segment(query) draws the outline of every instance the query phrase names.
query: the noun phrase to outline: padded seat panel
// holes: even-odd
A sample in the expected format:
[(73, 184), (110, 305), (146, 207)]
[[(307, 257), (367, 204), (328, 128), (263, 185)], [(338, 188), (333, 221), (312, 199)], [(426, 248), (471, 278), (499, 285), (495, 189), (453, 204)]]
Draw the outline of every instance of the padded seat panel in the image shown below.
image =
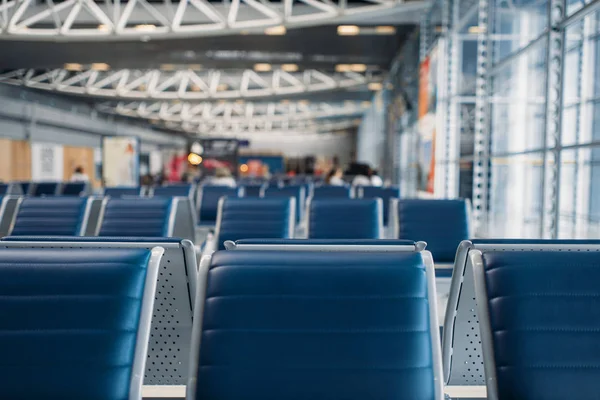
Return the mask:
[(47, 197), (45, 198), (24, 198), (18, 209), (13, 229), (10, 234), (14, 236), (31, 235), (74, 236), (79, 236), (83, 222), (87, 202), (87, 198), (81, 197), (76, 198), (70, 197)]
[(169, 236), (169, 221), (173, 201), (172, 198), (145, 198), (109, 199), (105, 207), (102, 221), (100, 231), (98, 236), (116, 236), (160, 237)]
[(313, 199), (310, 204), (309, 217), (308, 237), (311, 239), (378, 239), (381, 234), (381, 212), (380, 201), (373, 199), (366, 199), (362, 200), (354, 199)]

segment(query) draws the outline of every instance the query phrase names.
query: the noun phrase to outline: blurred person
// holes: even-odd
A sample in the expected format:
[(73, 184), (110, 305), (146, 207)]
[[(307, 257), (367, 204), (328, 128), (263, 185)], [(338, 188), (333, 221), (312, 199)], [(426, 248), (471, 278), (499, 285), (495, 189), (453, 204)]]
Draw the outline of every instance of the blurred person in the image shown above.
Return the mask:
[(343, 177), (343, 173), (342, 169), (338, 167), (331, 170), (327, 176), (325, 180), (325, 183), (329, 185), (336, 186), (343, 186), (346, 184), (345, 183), (342, 178)]
[(370, 174), (370, 167), (367, 165), (363, 164), (359, 164), (358, 166), (357, 173), (354, 178), (352, 182), (353, 187), (354, 186), (371, 186), (371, 180), (369, 176)]
[(208, 178), (206, 184), (214, 186), (223, 186), (236, 187), (237, 185), (235, 178), (231, 174), (229, 169), (222, 167), (220, 167), (215, 170), (215, 176)]
[(82, 166), (77, 166), (74, 171), (74, 172), (71, 177), (70, 181), (73, 182), (88, 182), (89, 178), (87, 174), (85, 174), (84, 169)]
[(370, 170), (370, 181), (372, 186), (381, 187), (384, 185), (383, 179), (380, 177), (377, 170)]

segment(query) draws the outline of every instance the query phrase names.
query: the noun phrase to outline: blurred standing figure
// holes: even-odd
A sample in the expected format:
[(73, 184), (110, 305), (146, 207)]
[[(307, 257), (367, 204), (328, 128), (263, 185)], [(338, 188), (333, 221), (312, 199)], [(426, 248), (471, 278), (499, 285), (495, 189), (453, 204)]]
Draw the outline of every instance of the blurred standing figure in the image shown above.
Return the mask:
[(87, 182), (89, 181), (89, 177), (84, 172), (84, 168), (81, 166), (77, 166), (74, 171), (74, 172), (71, 177), (70, 181), (73, 182)]
[(343, 186), (346, 184), (345, 183), (342, 178), (343, 176), (343, 172), (341, 168), (337, 167), (336, 167), (329, 172), (325, 181), (326, 184), (334, 186)]
[(383, 179), (378, 175), (378, 171), (376, 170), (370, 170), (370, 178), (371, 184), (372, 186), (381, 187), (384, 185)]
[(216, 169), (214, 177), (208, 178), (206, 184), (214, 186), (223, 186), (236, 187), (237, 184), (228, 168), (221, 167)]
[(367, 165), (363, 164), (359, 164), (359, 167), (357, 173), (352, 182), (353, 187), (354, 186), (371, 186), (371, 181), (369, 177), (370, 173), (370, 167)]

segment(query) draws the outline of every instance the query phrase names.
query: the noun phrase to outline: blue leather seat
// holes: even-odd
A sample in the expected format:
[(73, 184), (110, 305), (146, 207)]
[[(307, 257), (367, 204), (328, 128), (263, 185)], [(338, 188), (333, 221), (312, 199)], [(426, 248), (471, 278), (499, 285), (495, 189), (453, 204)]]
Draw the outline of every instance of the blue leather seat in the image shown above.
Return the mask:
[(397, 212), (395, 220), (391, 221), (395, 225), (397, 238), (427, 242), (427, 248), (432, 254), (435, 262), (444, 263), (453, 263), (458, 246), (461, 241), (468, 239), (469, 235), (468, 207), (467, 202), (461, 199), (457, 200), (415, 200), (398, 200), (395, 211)]
[(85, 182), (70, 182), (63, 184), (62, 191), (62, 195), (69, 196), (76, 196), (85, 195), (88, 187), (88, 184)]
[(382, 214), (382, 205), (380, 199), (314, 199), (310, 202), (308, 221), (308, 237), (312, 239), (378, 239), (383, 237)]
[(314, 187), (313, 192), (313, 198), (351, 198), (351, 188), (347, 186), (317, 186), (319, 187)]
[(144, 237), (167, 237), (172, 236), (170, 221), (173, 211), (173, 198), (154, 197), (152, 198), (113, 198), (108, 200), (105, 206), (98, 236), (129, 237), (129, 236)]
[(0, 195), (4, 195), (8, 194), (9, 188), (10, 187), (8, 183), (1, 183), (0, 186)]
[(197, 371), (188, 384), (188, 399), (234, 400), (245, 399), (280, 400), (333, 400), (397, 399), (430, 400), (441, 397), (441, 386), (433, 383), (440, 364), (439, 357), (437, 327), (431, 324), (428, 278), (421, 253), (318, 252), (244, 251), (215, 252), (208, 267), (205, 261), (200, 268), (201, 277), (207, 276), (204, 306), (196, 308), (194, 332), (200, 332), (193, 340), (192, 355), (198, 361), (190, 369)]
[(151, 251), (144, 249), (84, 249), (14, 249), (2, 248), (0, 252), (0, 308), (2, 312), (0, 327), (0, 382), (3, 399), (80, 399), (121, 400), (140, 397), (143, 362), (146, 356), (144, 348), (149, 336), (149, 313), (153, 298), (153, 288), (149, 285), (152, 295), (145, 295), (146, 284), (156, 279), (158, 266), (151, 258)]
[(53, 196), (58, 194), (59, 188), (60, 183), (56, 182), (37, 182), (33, 184), (33, 191), (32, 196)]
[(21, 191), (23, 195), (27, 195), (30, 194), (30, 190), (33, 187), (32, 182), (26, 181), (19, 183), (21, 187)]
[(397, 187), (386, 187), (364, 186), (358, 188), (359, 198), (381, 198), (383, 203), (383, 218), (384, 226), (388, 226), (390, 200), (393, 198), (400, 198), (400, 189)]
[(263, 189), (264, 185), (262, 184), (245, 184), (240, 187), (241, 190), (244, 197), (260, 197), (262, 189)]
[(200, 188), (198, 198), (198, 215), (199, 225), (215, 225), (217, 217), (219, 201), (221, 197), (238, 197), (239, 189), (226, 186), (219, 186), (205, 185)]
[(536, 399), (555, 400), (571, 398), (591, 399), (598, 398), (598, 386), (600, 359), (600, 347), (597, 342), (600, 329), (600, 251), (597, 247), (588, 251), (559, 251), (555, 250), (531, 251), (487, 251), (482, 254), (476, 251), (472, 255), (480, 324), (488, 384), (488, 393), (497, 395), (497, 399)]
[(10, 234), (15, 236), (30, 235), (75, 236), (82, 235), (85, 222), (85, 212), (88, 198), (82, 197), (54, 197), (36, 198), (32, 197), (23, 199), (19, 206), (15, 217), (13, 229)]
[(409, 240), (387, 239), (243, 239), (235, 242), (236, 245), (357, 245), (380, 246), (414, 246), (416, 242)]
[(159, 186), (153, 188), (152, 191), (153, 196), (160, 196), (171, 197), (175, 196), (186, 197), (192, 197), (194, 188), (194, 185), (190, 184), (183, 184), (179, 185), (175, 185)]
[(220, 223), (216, 227), (215, 235), (219, 249), (225, 249), (224, 241), (234, 241), (246, 238), (293, 238), (294, 226), (293, 216), (295, 212), (294, 203), (290, 198), (233, 198), (227, 197), (221, 202), (219, 219)]
[(264, 190), (264, 197), (294, 197), (296, 201), (296, 222), (300, 221), (302, 218), (305, 204), (306, 194), (304, 186), (295, 185), (297, 186), (275, 187), (269, 187)]
[(134, 196), (141, 196), (141, 187), (106, 187), (104, 190), (104, 195), (113, 197)]

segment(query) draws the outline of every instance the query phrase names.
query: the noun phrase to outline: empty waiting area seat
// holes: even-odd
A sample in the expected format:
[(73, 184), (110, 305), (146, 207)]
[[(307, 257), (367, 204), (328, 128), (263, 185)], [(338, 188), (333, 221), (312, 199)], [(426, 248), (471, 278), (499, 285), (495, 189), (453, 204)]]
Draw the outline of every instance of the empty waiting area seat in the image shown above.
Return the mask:
[(562, 250), (514, 251), (471, 251), (469, 257), (473, 270), (489, 399), (538, 399), (555, 400), (571, 398), (597, 398), (600, 358), (600, 348), (598, 344), (598, 333), (600, 329), (600, 289), (597, 283), (600, 276), (600, 250), (597, 246), (582, 251)]
[(268, 187), (263, 190), (262, 197), (291, 197), (295, 198), (296, 202), (296, 221), (300, 221), (303, 217), (303, 213), (305, 205), (306, 194), (304, 186), (296, 185), (291, 186), (279, 187)]
[(310, 202), (308, 220), (308, 237), (312, 239), (383, 239), (382, 203), (380, 199), (321, 199), (315, 198)]
[(86, 229), (87, 217), (87, 212), (90, 203), (88, 198), (84, 197), (51, 197), (39, 198), (32, 197), (28, 198), (24, 198), (19, 203), (9, 234), (17, 236), (26, 235), (76, 236), (83, 235)]
[(220, 199), (218, 221), (213, 240), (206, 246), (209, 253), (218, 249), (223, 250), (225, 241), (234, 241), (245, 238), (293, 238), (295, 226), (295, 202), (293, 198), (232, 198), (228, 197)]
[(198, 224), (203, 225), (214, 226), (216, 223), (219, 204), (219, 200), (223, 197), (237, 197), (239, 193), (239, 189), (226, 186), (220, 186), (204, 185), (199, 188), (198, 195)]
[(442, 399), (439, 343), (433, 287), (433, 269), (427, 252), (381, 253), (358, 251), (339, 252), (249, 251), (240, 250), (219, 252), (201, 262), (199, 278), (207, 283), (195, 309), (191, 376), (187, 387), (188, 399), (235, 400), (244, 399), (287, 400)]
[(329, 186), (326, 185), (314, 187), (312, 195), (313, 198), (351, 198), (351, 188), (348, 186)]
[(85, 182), (66, 182), (62, 186), (61, 194), (67, 196), (80, 196), (88, 194), (89, 188), (89, 184)]
[(181, 184), (177, 185), (171, 185), (159, 186), (151, 188), (149, 194), (153, 196), (164, 196), (169, 197), (176, 196), (187, 197), (192, 198), (195, 190), (195, 186), (191, 184)]
[(394, 198), (400, 198), (400, 191), (398, 187), (387, 187), (365, 186), (361, 186), (356, 189), (358, 198), (381, 198), (383, 203), (383, 222), (386, 227), (389, 221), (389, 214), (390, 200)]
[(59, 195), (61, 191), (62, 184), (59, 182), (33, 182), (32, 185), (32, 190), (31, 195), (36, 196), (50, 196)]
[(394, 228), (394, 233), (396, 238), (423, 241), (427, 242), (427, 248), (432, 254), (436, 263), (453, 263), (459, 243), (469, 238), (469, 220), (468, 203), (463, 199), (451, 200), (430, 200), (413, 199), (409, 200), (392, 200), (391, 222)]
[(98, 236), (127, 237), (168, 237), (172, 236), (175, 220), (175, 199), (162, 197), (144, 198), (108, 198), (101, 213), (98, 229)]
[(244, 197), (260, 197), (262, 191), (265, 186), (265, 184), (246, 184), (240, 186), (241, 192)]
[(142, 193), (142, 189), (139, 187), (105, 187), (104, 190), (104, 195), (113, 197), (134, 196), (140, 196)]
[(109, 400), (140, 399), (156, 280), (162, 250), (158, 248), (152, 251), (143, 249), (107, 249), (97, 250), (83, 249), (0, 249), (0, 307), (2, 311), (0, 350), (0, 383), (4, 399), (96, 399)]

